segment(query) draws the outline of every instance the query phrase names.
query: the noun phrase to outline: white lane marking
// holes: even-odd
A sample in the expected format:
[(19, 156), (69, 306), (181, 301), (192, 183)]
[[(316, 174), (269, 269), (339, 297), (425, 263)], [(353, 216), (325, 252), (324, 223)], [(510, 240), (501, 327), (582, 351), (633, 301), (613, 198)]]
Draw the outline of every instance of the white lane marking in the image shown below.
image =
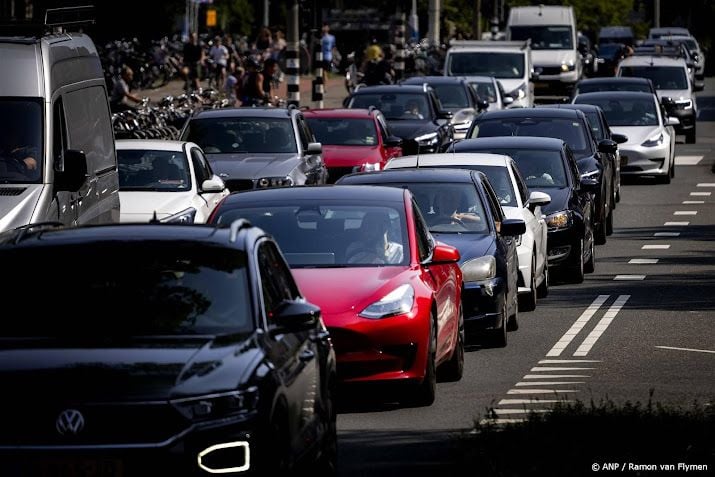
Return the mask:
[(697, 215), (697, 211), (675, 211), (673, 214), (673, 215), (678, 216), (692, 216)]
[(665, 250), (670, 248), (670, 245), (666, 244), (646, 244), (641, 247), (642, 250)]
[(573, 324), (570, 328), (560, 339), (546, 355), (548, 357), (554, 357), (559, 356), (575, 337), (579, 333), (598, 310), (609, 297), (611, 295), (599, 295), (592, 303)]
[(680, 155), (675, 157), (675, 165), (696, 165), (702, 160), (704, 156), (700, 155)]
[(512, 389), (507, 392), (507, 394), (547, 394), (570, 393), (576, 393), (581, 391), (575, 390), (551, 389)]
[(664, 226), (688, 226), (690, 222), (684, 221), (670, 221), (664, 223)]
[(535, 398), (533, 399), (504, 399), (500, 400), (498, 404), (499, 406), (506, 405), (520, 405), (541, 404), (564, 403), (568, 403), (572, 401), (560, 399), (556, 400), (544, 400)]
[(550, 412), (550, 410), (544, 409), (492, 409), (493, 413), (497, 415), (509, 415), (522, 414), (539, 413), (543, 413)]
[(539, 360), (538, 364), (554, 364), (575, 363), (599, 363), (603, 360), (592, 360), (570, 359), (545, 359), (543, 360)]
[(702, 200), (686, 200), (682, 202), (682, 204), (687, 205), (692, 205), (703, 204), (706, 202)]
[(660, 259), (632, 259), (627, 263), (632, 264), (657, 264), (659, 260)]
[(665, 346), (654, 346), (657, 348), (671, 350), (687, 351), (694, 352), (706, 353), (715, 354), (715, 351), (711, 350), (694, 349), (688, 348), (684, 348)]
[(487, 418), (481, 420), (479, 424), (484, 425), (489, 424), (494, 425), (498, 425), (511, 424), (522, 423), (528, 420), (524, 418), (518, 419), (493, 419)]
[(574, 356), (586, 356), (593, 346), (615, 318), (618, 313), (632, 295), (620, 295), (591, 332), (582, 343), (574, 354)]
[(690, 196), (694, 196), (707, 197), (712, 195), (712, 193), (710, 192), (690, 192)]
[(697, 187), (715, 187), (715, 183), (699, 183), (698, 182)]
[(680, 236), (680, 232), (658, 232), (654, 234), (654, 237), (676, 237)]
[[(514, 385), (518, 387), (535, 386), (550, 386), (578, 384), (584, 384), (585, 381), (540, 381), (538, 382), (519, 382)], [(551, 375), (545, 375), (541, 378), (552, 377)]]
[(532, 367), (530, 372), (538, 372), (561, 371), (574, 371), (591, 370), (596, 369), (591, 367)]
[(589, 378), (591, 375), (571, 374), (557, 374), (559, 375), (551, 374), (527, 374), (521, 379), (540, 379), (551, 378), (555, 379), (578, 378)]
[(613, 280), (618, 281), (640, 281), (645, 279), (647, 275), (616, 275)]

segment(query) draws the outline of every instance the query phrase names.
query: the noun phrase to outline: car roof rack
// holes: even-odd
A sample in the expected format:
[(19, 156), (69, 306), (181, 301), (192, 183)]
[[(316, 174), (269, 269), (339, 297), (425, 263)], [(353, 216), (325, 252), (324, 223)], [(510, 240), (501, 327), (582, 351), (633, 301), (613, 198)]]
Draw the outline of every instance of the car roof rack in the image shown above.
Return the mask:
[(237, 219), (230, 224), (230, 233), (229, 240), (231, 243), (235, 243), (237, 239), (239, 232), (243, 229), (252, 227), (252, 224), (246, 219)]
[(7, 37), (19, 36), (39, 38), (46, 35), (55, 34), (61, 34), (70, 31), (80, 31), (81, 27), (91, 25), (95, 23), (94, 12), (94, 5), (54, 8), (49, 8), (45, 10), (43, 21), (29, 20), (25, 20), (5, 21), (0, 24), (0, 31), (5, 32), (2, 36)]

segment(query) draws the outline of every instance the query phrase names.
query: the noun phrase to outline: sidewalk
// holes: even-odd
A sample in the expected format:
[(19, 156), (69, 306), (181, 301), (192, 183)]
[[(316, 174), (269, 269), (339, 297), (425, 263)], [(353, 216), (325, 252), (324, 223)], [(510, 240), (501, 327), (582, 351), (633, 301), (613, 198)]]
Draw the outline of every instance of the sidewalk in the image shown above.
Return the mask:
[[(338, 108), (342, 107), (342, 101), (348, 95), (344, 86), (344, 77), (340, 75), (335, 75), (331, 74), (328, 78), (325, 86), (324, 103), (324, 108)], [(140, 97), (148, 97), (152, 103), (156, 103), (162, 98), (168, 95), (177, 96), (184, 93), (183, 88), (184, 84), (183, 80), (175, 79), (168, 84), (160, 88), (148, 90), (137, 90), (133, 92)], [(305, 106), (314, 107), (314, 104), (310, 101), (313, 76), (302, 76), (300, 87), (300, 105)], [(287, 85), (285, 79), (280, 85), (277, 92), (278, 97), (287, 98)], [(202, 87), (208, 86), (204, 81)]]

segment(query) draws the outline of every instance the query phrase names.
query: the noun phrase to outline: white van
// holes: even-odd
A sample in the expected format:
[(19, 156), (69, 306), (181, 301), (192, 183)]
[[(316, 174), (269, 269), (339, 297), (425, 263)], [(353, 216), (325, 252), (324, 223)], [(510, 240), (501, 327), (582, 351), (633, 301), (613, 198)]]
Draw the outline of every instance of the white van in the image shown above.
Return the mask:
[(502, 86), (505, 92), (504, 103), (509, 108), (533, 106), (533, 85), (530, 80), (533, 73), (531, 58), (531, 51), (528, 41), (517, 42), (501, 41), (452, 41), (446, 55), (445, 62), (444, 75), (465, 77), (468, 81), (486, 76), (496, 78)]
[(569, 95), (571, 91), (582, 75), (582, 64), (578, 49), (576, 24), (573, 8), (569, 6), (540, 6), (511, 7), (507, 25), (507, 40), (518, 41), (531, 40), (532, 59), (534, 66), (534, 83), (536, 95)]

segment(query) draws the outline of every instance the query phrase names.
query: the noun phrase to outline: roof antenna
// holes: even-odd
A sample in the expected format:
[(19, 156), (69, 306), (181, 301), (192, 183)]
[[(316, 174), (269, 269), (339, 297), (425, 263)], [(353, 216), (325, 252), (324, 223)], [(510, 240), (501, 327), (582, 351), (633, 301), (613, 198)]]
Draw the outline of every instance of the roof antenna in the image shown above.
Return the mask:
[(157, 215), (156, 210), (154, 210), (152, 219), (148, 222), (151, 224), (161, 224), (161, 222), (158, 218)]

